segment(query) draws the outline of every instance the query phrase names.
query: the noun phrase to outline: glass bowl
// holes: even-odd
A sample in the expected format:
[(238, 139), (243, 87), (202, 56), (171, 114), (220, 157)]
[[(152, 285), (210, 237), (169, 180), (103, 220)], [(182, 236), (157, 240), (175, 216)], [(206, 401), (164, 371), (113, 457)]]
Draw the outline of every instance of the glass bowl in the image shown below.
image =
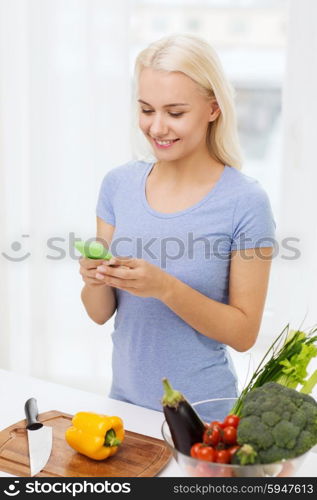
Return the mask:
[[(196, 459), (179, 452), (174, 446), (169, 427), (165, 419), (162, 425), (161, 432), (165, 442), (172, 453), (174, 458), (186, 476), (195, 477), (292, 477), (296, 472), (308, 454), (307, 452), (293, 459), (289, 459), (269, 464), (239, 465), (223, 464)], [(237, 398), (216, 398), (194, 403), (192, 405), (203, 420), (208, 423), (214, 420), (218, 420), (222, 421), (230, 411), (234, 404)]]

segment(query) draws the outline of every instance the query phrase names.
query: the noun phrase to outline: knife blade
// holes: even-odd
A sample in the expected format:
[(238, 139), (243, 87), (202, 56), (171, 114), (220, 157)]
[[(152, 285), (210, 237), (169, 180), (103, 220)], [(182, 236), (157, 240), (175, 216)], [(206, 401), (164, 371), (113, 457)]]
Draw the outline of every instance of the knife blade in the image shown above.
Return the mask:
[(38, 420), (38, 413), (37, 402), (35, 398), (31, 398), (26, 401), (24, 409), (27, 423), (26, 427), (27, 431), (29, 452), (30, 464), (30, 475), (33, 476), (40, 472), (46, 464), (50, 456), (52, 449), (52, 427), (45, 426), (40, 422)]

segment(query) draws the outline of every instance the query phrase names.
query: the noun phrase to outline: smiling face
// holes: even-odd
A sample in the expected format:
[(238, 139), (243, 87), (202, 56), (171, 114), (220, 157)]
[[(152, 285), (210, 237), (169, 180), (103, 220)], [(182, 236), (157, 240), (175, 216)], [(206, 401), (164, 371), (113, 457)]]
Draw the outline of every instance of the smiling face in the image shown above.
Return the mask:
[(206, 135), (209, 122), (214, 121), (218, 116), (220, 111), (216, 101), (208, 99), (201, 93), (193, 80), (181, 72), (167, 72), (144, 68), (141, 72), (139, 80), (139, 124), (140, 128), (153, 147), (155, 155), (159, 160), (170, 161), (181, 159), (199, 153), (207, 154), (208, 150), (206, 143)]

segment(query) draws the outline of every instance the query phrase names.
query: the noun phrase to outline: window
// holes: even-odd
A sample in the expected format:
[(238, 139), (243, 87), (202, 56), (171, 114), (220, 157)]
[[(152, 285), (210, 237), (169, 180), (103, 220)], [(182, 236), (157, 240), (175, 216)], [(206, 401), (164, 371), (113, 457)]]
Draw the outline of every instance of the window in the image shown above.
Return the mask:
[(236, 101), (240, 139), (245, 158), (243, 171), (259, 180), (267, 191), (270, 197), (274, 212), (278, 211), (278, 190), (281, 155), (281, 101), (286, 49), (287, 19), (288, 0), (207, 0), (198, 2), (193, 0), (182, 1), (170, 0), (159, 1), (151, 0), (135, 0), (133, 4), (133, 19), (131, 19), (131, 47), (130, 52), (131, 72), (136, 53), (154, 40), (156, 35), (151, 26), (159, 27), (159, 37), (175, 32), (191, 32), (206, 39), (215, 49), (219, 55), (227, 75), (236, 90)]

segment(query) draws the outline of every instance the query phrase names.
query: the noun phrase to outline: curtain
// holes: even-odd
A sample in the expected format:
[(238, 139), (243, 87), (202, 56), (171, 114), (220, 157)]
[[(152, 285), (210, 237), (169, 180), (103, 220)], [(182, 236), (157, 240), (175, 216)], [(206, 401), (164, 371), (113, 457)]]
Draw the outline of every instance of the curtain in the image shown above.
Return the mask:
[(129, 138), (130, 90), (128, 54), (128, 33), (129, 5), (126, 1), (84, 0), (0, 0), (0, 170), (1, 275), (0, 294), (1, 367), (82, 388), (103, 392), (110, 379), (112, 321), (100, 327), (88, 318), (80, 299), (82, 283), (72, 245), (73, 237), (86, 239), (95, 236), (95, 207), (101, 180), (108, 170), (130, 159)]

